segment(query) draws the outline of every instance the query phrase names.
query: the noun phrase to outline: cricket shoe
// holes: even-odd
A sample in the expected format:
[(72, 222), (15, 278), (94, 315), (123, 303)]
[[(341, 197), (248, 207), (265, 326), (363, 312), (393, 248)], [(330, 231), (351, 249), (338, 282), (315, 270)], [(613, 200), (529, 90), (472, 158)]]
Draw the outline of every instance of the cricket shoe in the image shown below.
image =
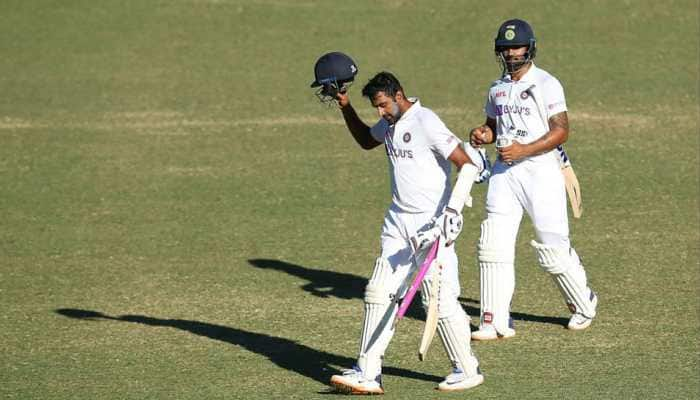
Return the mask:
[(505, 339), (515, 336), (515, 331), (512, 327), (507, 327), (501, 332), (497, 331), (495, 327), (491, 324), (483, 324), (479, 330), (472, 332), (471, 336), (472, 340), (481, 341), (495, 340), (500, 338)]
[(330, 382), (332, 387), (338, 392), (340, 393), (356, 395), (378, 395), (385, 394), (381, 383), (381, 375), (378, 375), (376, 379), (368, 379), (363, 376), (362, 371), (359, 367), (356, 366), (352, 368), (354, 369), (344, 370), (341, 375), (333, 375)]
[[(592, 323), (593, 317), (588, 317), (578, 312), (573, 314), (567, 326), (568, 329), (573, 330), (583, 330), (589, 327)], [(590, 299), (591, 299), (593, 309), (595, 310), (597, 308), (598, 298), (596, 294), (591, 291)]]
[(469, 389), (479, 385), (484, 382), (484, 377), (480, 372), (478, 368), (475, 375), (469, 376), (459, 367), (454, 367), (452, 373), (447, 376), (444, 381), (440, 382), (437, 388), (440, 391), (444, 391), (448, 392), (453, 391), (457, 391)]

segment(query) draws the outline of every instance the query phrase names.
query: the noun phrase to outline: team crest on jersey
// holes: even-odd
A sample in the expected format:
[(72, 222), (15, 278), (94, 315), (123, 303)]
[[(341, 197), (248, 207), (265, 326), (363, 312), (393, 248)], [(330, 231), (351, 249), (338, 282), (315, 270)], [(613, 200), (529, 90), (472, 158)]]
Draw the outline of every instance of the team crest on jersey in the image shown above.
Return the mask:
[(521, 91), (520, 98), (524, 100), (528, 98), (529, 96), (529, 95), (528, 91), (523, 91), (522, 93)]
[(406, 143), (410, 142), (411, 138), (411, 136), (410, 132), (406, 132), (403, 136), (403, 141)]

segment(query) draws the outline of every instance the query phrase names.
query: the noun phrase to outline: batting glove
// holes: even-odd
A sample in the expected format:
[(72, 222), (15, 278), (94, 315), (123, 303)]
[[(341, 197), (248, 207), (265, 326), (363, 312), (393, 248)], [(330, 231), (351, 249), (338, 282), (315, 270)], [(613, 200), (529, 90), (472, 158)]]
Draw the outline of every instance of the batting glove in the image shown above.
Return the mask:
[(478, 148), (477, 150), (480, 157), (481, 166), (479, 175), (474, 180), (477, 184), (485, 182), (490, 178), (491, 174), (491, 163), (487, 151), (483, 148)]
[(443, 235), (448, 243), (454, 242), (460, 234), (463, 227), (463, 217), (460, 212), (448, 207), (446, 207), (442, 215), (438, 218), (437, 223), (440, 227)]
[(414, 236), (410, 238), (411, 246), (414, 253), (429, 248), (432, 244), (438, 237), (441, 233), (441, 228), (434, 226), (432, 228), (424, 231), (419, 232)]

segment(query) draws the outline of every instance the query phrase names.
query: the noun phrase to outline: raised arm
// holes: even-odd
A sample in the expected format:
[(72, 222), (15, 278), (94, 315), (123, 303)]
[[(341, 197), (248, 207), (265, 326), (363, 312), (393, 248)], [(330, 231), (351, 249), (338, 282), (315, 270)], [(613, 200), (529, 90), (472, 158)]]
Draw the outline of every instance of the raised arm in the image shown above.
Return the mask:
[(343, 116), (348, 129), (360, 147), (366, 150), (372, 149), (382, 144), (373, 137), (370, 132), (370, 127), (361, 120), (350, 103), (348, 93), (338, 93), (336, 97), (338, 104)]

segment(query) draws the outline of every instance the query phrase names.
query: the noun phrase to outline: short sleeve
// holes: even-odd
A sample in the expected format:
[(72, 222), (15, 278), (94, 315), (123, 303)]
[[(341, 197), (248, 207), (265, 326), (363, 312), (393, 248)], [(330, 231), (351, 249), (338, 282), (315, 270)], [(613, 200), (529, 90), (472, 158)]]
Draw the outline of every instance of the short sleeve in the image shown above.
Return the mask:
[(484, 107), (484, 111), (488, 118), (492, 119), (496, 119), (497, 115), (495, 107), (492, 101), (490, 91), (489, 93)]
[(437, 115), (434, 112), (430, 111), (423, 114), (421, 122), (425, 130), (429, 145), (432, 150), (447, 160), (454, 150), (461, 142), (454, 133), (452, 133)]
[(559, 81), (555, 77), (551, 77), (545, 81), (543, 85), (543, 92), (544, 104), (548, 119), (552, 116), (567, 111), (566, 101), (563, 88)]

